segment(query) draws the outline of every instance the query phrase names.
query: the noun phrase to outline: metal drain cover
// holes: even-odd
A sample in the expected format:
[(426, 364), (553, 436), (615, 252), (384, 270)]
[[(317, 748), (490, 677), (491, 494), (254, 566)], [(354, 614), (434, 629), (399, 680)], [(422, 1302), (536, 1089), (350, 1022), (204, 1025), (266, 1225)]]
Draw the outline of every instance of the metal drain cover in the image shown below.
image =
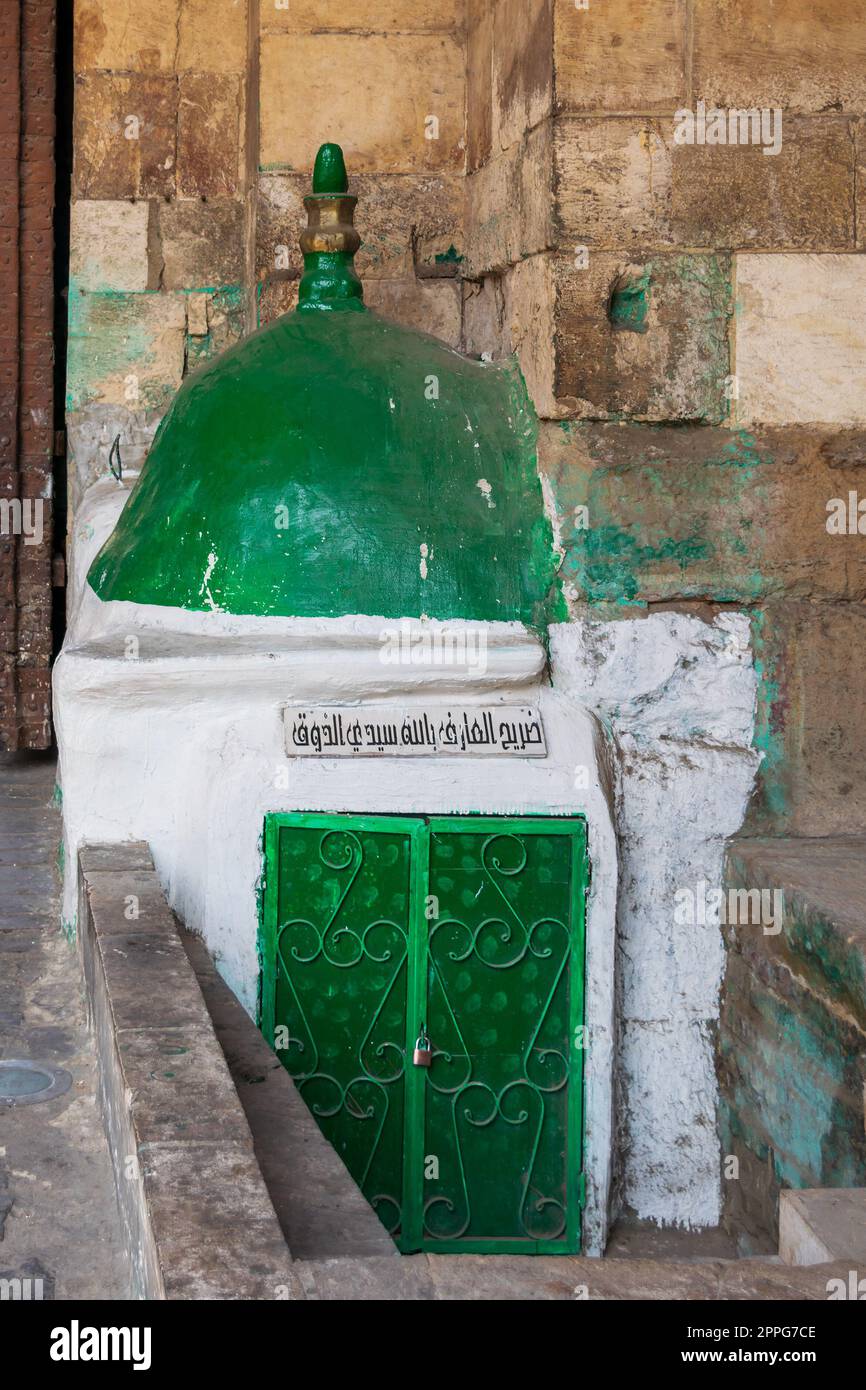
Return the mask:
[(69, 1072), (30, 1060), (20, 1059), (0, 1059), (0, 1104), (9, 1106), (35, 1103), (50, 1099), (62, 1094), (70, 1088), (72, 1078)]

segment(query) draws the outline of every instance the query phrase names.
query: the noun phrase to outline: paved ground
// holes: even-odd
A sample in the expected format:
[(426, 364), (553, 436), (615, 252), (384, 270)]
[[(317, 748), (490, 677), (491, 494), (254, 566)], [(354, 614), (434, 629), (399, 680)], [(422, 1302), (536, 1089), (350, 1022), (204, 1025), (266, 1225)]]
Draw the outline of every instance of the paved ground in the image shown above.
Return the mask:
[(69, 1092), (52, 1101), (10, 1108), (0, 1103), (0, 1277), (42, 1277), (45, 1297), (121, 1299), (129, 1297), (111, 1166), (96, 1097), (96, 1057), (86, 1026), (78, 953), (59, 931), (55, 864), (60, 834), (60, 814), (52, 802), (55, 773), (53, 757), (38, 755), (4, 755), (0, 757), (0, 1058), (26, 1057), (64, 1068), (74, 1078)]

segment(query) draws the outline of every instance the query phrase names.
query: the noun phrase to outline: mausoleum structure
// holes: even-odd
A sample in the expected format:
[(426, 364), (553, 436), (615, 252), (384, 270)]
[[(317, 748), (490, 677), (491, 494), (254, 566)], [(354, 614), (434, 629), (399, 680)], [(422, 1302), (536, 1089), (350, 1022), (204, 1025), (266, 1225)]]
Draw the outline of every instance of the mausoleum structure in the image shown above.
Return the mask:
[(340, 149), (325, 145), (316, 163), (298, 307), (187, 380), (162, 423), (140, 477), (94, 484), (80, 509), (70, 630), (55, 674), (66, 835), (64, 917), (75, 920), (77, 851), (83, 843), (147, 840), (172, 905), (189, 928), (202, 935), (226, 979), (264, 1029), (351, 1172), (403, 1249), (603, 1250), (612, 1161), (614, 958), (617, 864), (609, 755), (599, 721), (549, 682), (548, 625), (559, 613), (556, 559), (535, 465), (535, 415), (516, 363), (484, 364), (367, 311), (352, 261), (359, 242)]

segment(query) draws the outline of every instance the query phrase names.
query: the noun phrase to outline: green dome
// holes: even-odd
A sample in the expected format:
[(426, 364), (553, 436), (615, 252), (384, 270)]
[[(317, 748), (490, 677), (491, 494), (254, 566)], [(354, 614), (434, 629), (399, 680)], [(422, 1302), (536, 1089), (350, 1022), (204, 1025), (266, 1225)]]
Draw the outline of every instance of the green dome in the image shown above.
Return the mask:
[(100, 598), (247, 615), (469, 618), (542, 622), (556, 567), (535, 464), (536, 422), (517, 364), (489, 365), (468, 360), (436, 340), (390, 322), (364, 309), (353, 268), (347, 195), (339, 190), (307, 201), (338, 204), (305, 246), (305, 273), (298, 310), (261, 329), (185, 381), (157, 432), (149, 458), (113, 533), (92, 564), (88, 581)]

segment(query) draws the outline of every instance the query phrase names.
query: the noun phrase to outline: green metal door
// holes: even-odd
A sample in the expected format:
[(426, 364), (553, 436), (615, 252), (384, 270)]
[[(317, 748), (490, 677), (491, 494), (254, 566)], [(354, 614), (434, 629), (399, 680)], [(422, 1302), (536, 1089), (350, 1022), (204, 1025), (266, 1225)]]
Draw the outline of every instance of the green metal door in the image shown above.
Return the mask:
[[(269, 815), (265, 832), (265, 885), (262, 942), (262, 1027), (327, 1137), (403, 1251), (573, 1253), (579, 1250), (582, 1200), (582, 1062), (586, 840), (583, 820), (296, 815)], [(430, 1067), (413, 1065), (414, 1044), (423, 1027), (431, 1040)]]

